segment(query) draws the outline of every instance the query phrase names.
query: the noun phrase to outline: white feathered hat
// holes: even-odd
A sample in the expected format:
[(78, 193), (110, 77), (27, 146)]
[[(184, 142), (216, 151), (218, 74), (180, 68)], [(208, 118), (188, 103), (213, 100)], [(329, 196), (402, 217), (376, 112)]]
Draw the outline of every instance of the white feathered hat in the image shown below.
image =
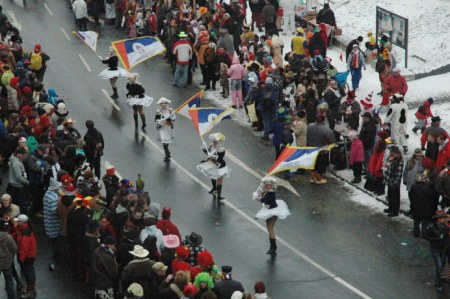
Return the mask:
[(171, 102), (170, 100), (164, 97), (162, 97), (158, 100), (157, 104), (159, 105), (164, 104), (170, 104)]
[(209, 139), (212, 141), (219, 141), (221, 142), (225, 140), (225, 135), (224, 135), (221, 133), (214, 133), (209, 135)]
[(271, 176), (267, 176), (263, 178), (262, 177), (261, 182), (264, 184), (268, 184), (275, 185), (277, 181), (275, 177)]

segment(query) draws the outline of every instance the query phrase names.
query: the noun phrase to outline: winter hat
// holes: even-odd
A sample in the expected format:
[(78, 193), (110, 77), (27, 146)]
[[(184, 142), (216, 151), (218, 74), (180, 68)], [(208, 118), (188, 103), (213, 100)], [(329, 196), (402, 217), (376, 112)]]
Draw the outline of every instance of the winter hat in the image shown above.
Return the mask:
[(198, 289), (194, 284), (190, 283), (188, 283), (184, 288), (183, 290), (183, 294), (188, 297), (191, 298), (192, 298), (197, 295), (198, 291)]
[(172, 234), (168, 234), (170, 235), (163, 236), (163, 243), (166, 248), (176, 248), (180, 245), (180, 241), (178, 237), (178, 236)]
[(28, 218), (29, 219), (27, 215), (23, 214), (19, 215), (18, 217), (14, 218), (14, 221), (17, 222), (22, 222), (24, 223), (28, 222)]
[(190, 252), (187, 246), (184, 245), (182, 246), (177, 247), (175, 253), (177, 258), (179, 258), (181, 260), (186, 260), (189, 256)]
[(57, 181), (52, 177), (50, 179), (50, 183), (48, 189), (50, 191), (54, 191), (60, 188), (62, 185), (61, 183)]
[(171, 215), (171, 208), (167, 207), (164, 207), (161, 213), (161, 217), (166, 220), (170, 219)]
[(19, 79), (18, 77), (14, 77), (10, 79), (9, 84), (12, 86), (14, 86), (18, 84), (19, 80)]
[(250, 53), (248, 59), (249, 57), (249, 61), (253, 61), (257, 58), (256, 57), (254, 53)]
[(67, 186), (73, 182), (74, 182), (74, 179), (71, 175), (67, 174), (66, 174), (61, 177), (61, 183), (66, 186)]
[(432, 97), (428, 98), (424, 104), (428, 106), (430, 106), (434, 103), (434, 99), (435, 98)]
[(112, 236), (108, 236), (104, 239), (103, 244), (106, 245), (115, 245), (117, 244), (117, 240)]
[(59, 104), (58, 102), (57, 108), (57, 112), (60, 114), (67, 114), (68, 112), (67, 108), (66, 107), (65, 103), (61, 102)]
[(273, 85), (273, 78), (269, 77), (267, 77), (265, 81), (265, 84), (268, 85)]
[(32, 91), (30, 87), (26, 86), (23, 88), (23, 93), (26, 95), (31, 95), (32, 93)]
[(116, 169), (113, 165), (109, 165), (106, 169), (106, 174), (109, 175), (114, 175), (116, 170)]
[(37, 53), (41, 52), (41, 44), (36, 44), (34, 47), (34, 52)]
[(347, 92), (347, 99), (352, 99), (356, 98), (356, 94), (355, 90), (351, 90)]
[(126, 291), (126, 294), (127, 298), (131, 298), (142, 297), (144, 296), (144, 290), (142, 286), (140, 284), (136, 283), (132, 283), (128, 288)]
[(361, 105), (365, 108), (368, 109), (372, 108), (373, 106), (372, 102), (371, 104), (373, 94), (373, 90), (365, 99), (360, 100)]
[(230, 298), (231, 299), (242, 299), (243, 297), (243, 293), (239, 291), (235, 291)]
[(197, 259), (198, 265), (199, 265), (206, 268), (212, 266), (214, 263), (214, 259), (212, 255), (209, 251), (205, 250), (206, 251), (201, 252), (197, 255)]

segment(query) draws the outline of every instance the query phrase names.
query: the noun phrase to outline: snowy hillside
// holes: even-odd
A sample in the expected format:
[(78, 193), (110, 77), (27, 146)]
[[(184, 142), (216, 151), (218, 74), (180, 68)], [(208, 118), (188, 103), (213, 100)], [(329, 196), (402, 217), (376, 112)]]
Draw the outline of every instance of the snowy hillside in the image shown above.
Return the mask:
[[(427, 72), (445, 65), (450, 64), (450, 51), (448, 43), (450, 39), (449, 23), (450, 13), (450, 1), (444, 0), (399, 0), (395, 1), (389, 0), (333, 0), (331, 6), (336, 15), (338, 26), (343, 28), (344, 34), (350, 37), (355, 38), (360, 35), (366, 38), (366, 33), (370, 31), (375, 33), (376, 19), (376, 6), (379, 6), (401, 16), (409, 19), (409, 49), (408, 68), (412, 70), (416, 73), (422, 73)], [(403, 55), (403, 50), (397, 48), (397, 52), (402, 65), (404, 60)]]

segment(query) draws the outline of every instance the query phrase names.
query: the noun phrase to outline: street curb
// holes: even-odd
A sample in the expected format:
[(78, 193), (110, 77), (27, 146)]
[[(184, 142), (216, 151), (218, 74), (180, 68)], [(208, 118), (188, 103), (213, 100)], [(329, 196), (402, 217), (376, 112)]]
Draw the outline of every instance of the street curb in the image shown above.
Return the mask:
[[(334, 171), (330, 171), (330, 173), (338, 179), (347, 183), (360, 191), (361, 191), (373, 198), (377, 201), (384, 204), (384, 205), (388, 206), (388, 202), (387, 201), (375, 196), (370, 192), (359, 186), (352, 183), (341, 176)], [(407, 211), (400, 209), (400, 213), (408, 217)]]

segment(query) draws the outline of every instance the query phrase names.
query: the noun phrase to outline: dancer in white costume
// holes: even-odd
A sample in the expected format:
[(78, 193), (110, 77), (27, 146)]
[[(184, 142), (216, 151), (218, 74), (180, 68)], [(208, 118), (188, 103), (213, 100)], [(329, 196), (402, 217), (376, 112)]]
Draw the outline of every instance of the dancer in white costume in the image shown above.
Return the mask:
[(99, 73), (98, 77), (102, 79), (109, 79), (111, 86), (113, 90), (113, 95), (112, 93), (111, 98), (116, 99), (120, 97), (117, 92), (117, 88), (116, 84), (118, 77), (128, 77), (130, 73), (118, 66), (118, 60), (119, 60), (113, 47), (109, 47), (109, 57), (105, 59), (100, 58), (103, 64), (107, 64), (108, 68)]
[(158, 100), (157, 104), (161, 106), (156, 112), (155, 118), (157, 133), (157, 139), (161, 141), (163, 145), (165, 156), (164, 161), (169, 163), (171, 157), (169, 149), (169, 144), (173, 142), (174, 138), (174, 134), (173, 130), (174, 126), (174, 121), (176, 120), (176, 116), (173, 109), (168, 105), (172, 102), (166, 98), (163, 97)]
[(213, 133), (209, 137), (212, 142), (208, 148), (205, 142), (202, 146), (202, 149), (207, 156), (207, 160), (198, 165), (197, 164), (197, 169), (203, 174), (211, 179), (212, 185), (212, 189), (208, 192), (211, 194), (215, 194), (220, 203), (220, 200), (225, 199), (222, 197), (223, 177), (230, 177), (230, 170), (226, 164), (224, 158), (225, 154), (225, 150), (222, 146), (222, 142), (225, 140), (225, 136), (221, 133)]
[(133, 113), (135, 124), (135, 129), (139, 128), (138, 127), (138, 112), (140, 116), (142, 121), (142, 130), (144, 130), (146, 126), (146, 118), (142, 107), (148, 107), (153, 103), (153, 98), (149, 96), (145, 95), (145, 90), (140, 83), (137, 82), (137, 74), (130, 74), (128, 78), (129, 82), (127, 83), (126, 87), (128, 91), (126, 95), (128, 99), (127, 102), (133, 109)]
[(255, 216), (255, 218), (260, 219), (266, 220), (266, 224), (269, 235), (270, 244), (270, 248), (267, 254), (276, 254), (277, 247), (276, 242), (276, 238), (274, 228), (276, 222), (278, 218), (283, 219), (287, 218), (290, 214), (287, 204), (281, 199), (276, 199), (276, 194), (275, 190), (276, 186), (276, 178), (271, 176), (267, 176), (261, 179), (261, 183), (257, 190), (253, 194), (253, 200), (256, 200), (262, 203), (262, 207)]

